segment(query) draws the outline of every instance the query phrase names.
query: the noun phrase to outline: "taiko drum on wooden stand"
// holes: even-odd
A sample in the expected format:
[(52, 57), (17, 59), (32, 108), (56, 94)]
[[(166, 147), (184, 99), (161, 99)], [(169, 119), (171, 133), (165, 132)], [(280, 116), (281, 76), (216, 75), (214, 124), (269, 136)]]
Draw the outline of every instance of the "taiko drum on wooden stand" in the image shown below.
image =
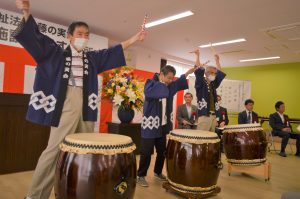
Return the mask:
[(136, 161), (134, 153), (135, 146), (130, 137), (114, 134), (86, 133), (78, 133), (76, 134), (68, 135), (60, 146), (60, 153), (56, 168), (55, 179), (55, 195), (57, 199), (119, 199), (123, 198), (130, 199), (134, 198), (136, 183)]
[(220, 170), (222, 168), (220, 146), (220, 140), (216, 133), (198, 130), (180, 129), (174, 129), (168, 136), (168, 140), (166, 157), (167, 171), (167, 182), (162, 185), (167, 190), (171, 190), (183, 196), (191, 198), (202, 198), (219, 193), (221, 189), (217, 186), (217, 182)]

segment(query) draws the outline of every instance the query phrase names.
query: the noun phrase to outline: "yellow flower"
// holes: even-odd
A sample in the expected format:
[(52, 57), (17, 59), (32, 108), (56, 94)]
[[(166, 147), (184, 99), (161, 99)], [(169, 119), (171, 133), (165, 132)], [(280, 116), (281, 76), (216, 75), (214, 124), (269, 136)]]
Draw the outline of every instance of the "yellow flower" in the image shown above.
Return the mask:
[(111, 86), (114, 87), (115, 85), (115, 83), (112, 83)]
[(121, 87), (121, 91), (125, 91), (127, 89), (124, 87), (125, 86)]
[(108, 94), (112, 94), (113, 92), (113, 90), (112, 89), (108, 89), (107, 92)]

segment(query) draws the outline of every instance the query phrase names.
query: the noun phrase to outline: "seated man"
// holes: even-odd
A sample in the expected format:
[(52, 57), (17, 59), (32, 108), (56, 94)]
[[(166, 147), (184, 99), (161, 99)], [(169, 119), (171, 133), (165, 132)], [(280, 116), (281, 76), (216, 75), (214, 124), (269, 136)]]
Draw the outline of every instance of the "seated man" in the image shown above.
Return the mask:
[(218, 135), (221, 140), (221, 152), (223, 152), (223, 141), (221, 135), (222, 137), (222, 131), (224, 131), (220, 128), (222, 128), (226, 125), (228, 125), (229, 121), (227, 111), (227, 109), (221, 106), (220, 107), (221, 101), (221, 96), (219, 95), (217, 95), (218, 105), (219, 105), (219, 109), (216, 113), (216, 118), (218, 123), (217, 125), (217, 129), (216, 127), (215, 131)]
[(193, 96), (191, 93), (187, 92), (184, 96), (184, 99), (186, 103), (179, 106), (177, 111), (177, 115), (178, 127), (180, 129), (196, 129), (197, 125), (193, 125), (198, 118), (197, 110), (197, 106), (193, 105), (192, 104)]
[(217, 119), (218, 123), (218, 127), (225, 127), (223, 126), (228, 125), (229, 121), (227, 111), (227, 109), (221, 106), (220, 107), (221, 101), (222, 100), (220, 95), (217, 95), (218, 105), (219, 105), (219, 109), (216, 114)]
[(285, 106), (283, 102), (282, 101), (278, 101), (275, 105), (276, 112), (272, 114), (270, 114), (269, 119), (269, 123), (273, 130), (272, 133), (274, 136), (278, 136), (282, 138), (281, 149), (281, 153), (280, 151), (279, 156), (286, 157), (285, 149), (288, 142), (289, 138), (296, 139), (296, 146), (297, 150), (295, 155), (299, 157), (300, 157), (300, 134), (297, 134), (293, 133), (291, 125), (289, 121), (288, 115), (284, 115), (285, 110)]
[(244, 104), (246, 109), (245, 111), (239, 113), (238, 118), (238, 124), (245, 124), (258, 123), (258, 115), (253, 110), (254, 101), (251, 99), (247, 99)]

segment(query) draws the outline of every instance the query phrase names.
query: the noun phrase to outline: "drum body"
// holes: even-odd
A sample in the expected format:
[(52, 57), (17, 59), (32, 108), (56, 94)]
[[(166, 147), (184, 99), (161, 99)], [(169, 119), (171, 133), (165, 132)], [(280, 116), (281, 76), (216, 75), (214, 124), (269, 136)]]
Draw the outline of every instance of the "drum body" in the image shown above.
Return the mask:
[(266, 136), (260, 124), (244, 124), (240, 125), (234, 125), (226, 126), (223, 132), (223, 139), (226, 157), (228, 162), (233, 164), (252, 165), (258, 165), (266, 161), (267, 143)]
[(61, 151), (56, 165), (55, 182), (55, 194), (57, 199), (112, 199), (127, 198), (132, 199), (134, 195), (136, 183), (136, 160), (133, 151), (136, 148), (130, 137), (120, 135), (112, 134), (86, 133), (79, 133), (67, 136), (64, 141), (60, 146)]
[(185, 192), (207, 194), (213, 192), (217, 186), (216, 186), (221, 164), (220, 157), (220, 140), (215, 133), (197, 130), (181, 129), (175, 129), (168, 135), (169, 141), (168, 141), (166, 158), (168, 181), (171, 186), (178, 191)]

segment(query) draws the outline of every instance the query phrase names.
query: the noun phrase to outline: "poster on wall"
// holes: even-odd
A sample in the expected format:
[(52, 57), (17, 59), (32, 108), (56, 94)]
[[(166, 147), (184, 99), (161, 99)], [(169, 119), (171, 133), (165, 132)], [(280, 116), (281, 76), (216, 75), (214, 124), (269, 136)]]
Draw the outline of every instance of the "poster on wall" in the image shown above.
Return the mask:
[(221, 106), (222, 106), (226, 107), (229, 112), (240, 112), (244, 110), (245, 109), (244, 104), (245, 100), (250, 98), (251, 96), (251, 83), (250, 81), (232, 80), (225, 79), (217, 90), (218, 96), (219, 94), (222, 98)]
[[(219, 88), (217, 90), (217, 94), (221, 96), (222, 98), (221, 106), (227, 108), (228, 112), (240, 112), (244, 110), (244, 102), (245, 100), (250, 98), (251, 96), (251, 81), (233, 80), (224, 79), (221, 84)], [(192, 103), (196, 105), (197, 105), (197, 101), (195, 87), (195, 80), (196, 78), (191, 76), (190, 78), (189, 76), (189, 92), (191, 92), (192, 93), (194, 97)]]

